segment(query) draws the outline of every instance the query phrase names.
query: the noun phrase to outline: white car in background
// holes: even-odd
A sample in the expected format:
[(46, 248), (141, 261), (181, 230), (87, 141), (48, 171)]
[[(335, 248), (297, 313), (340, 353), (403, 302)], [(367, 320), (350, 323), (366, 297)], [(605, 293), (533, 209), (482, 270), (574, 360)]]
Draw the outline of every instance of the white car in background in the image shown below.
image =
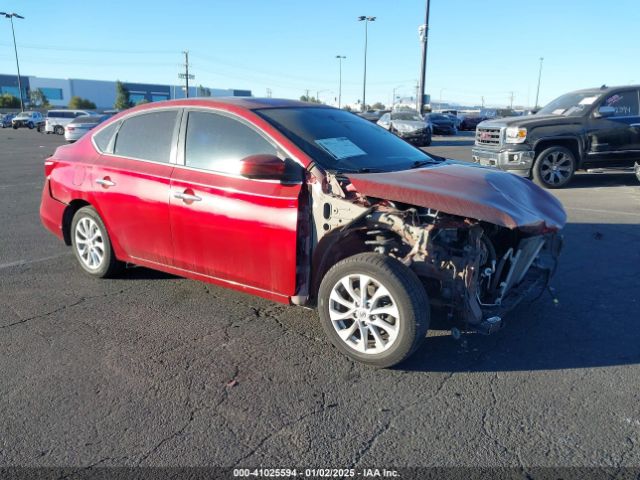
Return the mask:
[(69, 122), (65, 127), (64, 132), (65, 140), (70, 143), (72, 143), (80, 139), (85, 134), (111, 116), (112, 115), (85, 115), (79, 116)]
[(80, 116), (92, 115), (92, 112), (85, 110), (48, 110), (45, 125), (45, 130), (46, 134), (53, 133), (60, 135), (65, 134), (65, 126), (74, 119)]

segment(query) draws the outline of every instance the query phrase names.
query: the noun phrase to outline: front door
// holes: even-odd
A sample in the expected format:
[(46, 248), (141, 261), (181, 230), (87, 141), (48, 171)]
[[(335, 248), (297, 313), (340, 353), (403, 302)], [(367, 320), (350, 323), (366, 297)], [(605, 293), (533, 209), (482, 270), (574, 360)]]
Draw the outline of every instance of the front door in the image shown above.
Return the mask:
[(179, 110), (171, 109), (135, 115), (124, 120), (118, 131), (110, 153), (103, 153), (93, 168), (93, 193), (96, 207), (104, 222), (114, 243), (133, 262), (139, 259), (163, 265), (171, 265), (173, 260), (169, 215), (169, 201), (170, 179), (174, 164), (170, 162), (176, 151), (175, 144), (177, 140), (176, 123)]
[(600, 107), (611, 107), (616, 112), (611, 116), (598, 118), (592, 115), (589, 121), (589, 128), (588, 132), (589, 140), (588, 162), (597, 164), (604, 167), (632, 166), (634, 161), (640, 157), (640, 103), (639, 92), (636, 88), (607, 95), (595, 109), (593, 113), (597, 113)]
[(254, 293), (273, 293), (283, 296), (294, 296), (296, 287), (296, 251), (299, 184), (284, 185), (276, 181), (246, 179), (238, 175), (241, 159), (256, 154), (277, 155), (278, 150), (272, 142), (244, 121), (228, 115), (204, 110), (185, 111), (184, 133), (178, 149), (184, 153), (182, 160), (183, 166), (176, 166), (171, 178), (171, 225), (176, 266), (187, 271), (194, 272), (218, 281), (244, 287)]

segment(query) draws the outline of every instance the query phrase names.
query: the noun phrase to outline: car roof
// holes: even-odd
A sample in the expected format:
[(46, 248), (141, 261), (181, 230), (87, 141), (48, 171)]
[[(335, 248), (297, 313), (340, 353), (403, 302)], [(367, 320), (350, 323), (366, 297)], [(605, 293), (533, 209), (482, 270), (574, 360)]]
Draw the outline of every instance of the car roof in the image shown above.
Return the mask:
[(251, 110), (266, 108), (319, 107), (334, 108), (324, 104), (311, 103), (287, 99), (270, 98), (248, 97), (193, 97), (185, 99), (170, 100), (145, 104), (146, 108), (151, 105), (158, 107), (169, 106), (208, 106), (212, 107), (228, 105)]
[(578, 90), (570, 93), (594, 93), (592, 94), (609, 93), (615, 91), (621, 90), (636, 89), (640, 89), (640, 85), (632, 85), (612, 86), (608, 86), (604, 85), (600, 87), (589, 88)]

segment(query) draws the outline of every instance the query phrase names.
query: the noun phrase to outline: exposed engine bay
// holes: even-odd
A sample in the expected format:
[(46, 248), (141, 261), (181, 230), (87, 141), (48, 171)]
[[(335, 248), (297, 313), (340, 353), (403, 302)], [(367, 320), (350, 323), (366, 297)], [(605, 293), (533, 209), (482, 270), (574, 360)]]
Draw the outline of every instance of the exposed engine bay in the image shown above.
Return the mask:
[[(358, 236), (366, 251), (372, 251), (395, 258), (413, 270), (425, 286), (431, 305), (445, 309), (449, 317), (485, 333), (490, 333), (502, 326), (501, 316), (525, 298), (533, 298), (543, 292), (555, 271), (562, 240), (557, 230), (538, 226), (534, 228), (511, 228), (472, 218), (446, 213), (442, 211), (364, 195), (357, 190), (347, 176), (327, 174), (322, 181), (309, 184), (314, 231), (312, 241), (314, 249), (333, 236), (347, 238), (347, 233)], [(346, 240), (341, 240), (346, 248), (350, 248)], [(315, 261), (316, 269), (321, 268)]]

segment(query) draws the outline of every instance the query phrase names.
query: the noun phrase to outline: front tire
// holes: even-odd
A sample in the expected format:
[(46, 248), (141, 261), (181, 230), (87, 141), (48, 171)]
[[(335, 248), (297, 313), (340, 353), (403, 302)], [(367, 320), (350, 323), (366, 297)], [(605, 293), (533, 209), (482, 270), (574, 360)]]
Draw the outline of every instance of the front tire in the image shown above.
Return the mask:
[(30, 130), (32, 130), (35, 126), (33, 122), (29, 122), (27, 125)]
[(545, 188), (551, 189), (562, 188), (568, 184), (572, 179), (576, 169), (576, 160), (572, 152), (568, 148), (557, 146), (544, 149), (536, 158), (532, 171), (534, 181)]
[(318, 309), (323, 329), (336, 348), (354, 360), (380, 368), (391, 367), (403, 361), (415, 351), (426, 336), (430, 318), (429, 303), (425, 289), (414, 272), (394, 258), (372, 253), (362, 253), (347, 258), (334, 265), (323, 278), (318, 294)]
[(77, 260), (85, 272), (97, 278), (103, 278), (112, 276), (119, 271), (122, 265), (116, 258), (113, 252), (111, 243), (105, 226), (95, 209), (89, 205), (80, 209), (75, 213), (71, 226), (72, 247)]

